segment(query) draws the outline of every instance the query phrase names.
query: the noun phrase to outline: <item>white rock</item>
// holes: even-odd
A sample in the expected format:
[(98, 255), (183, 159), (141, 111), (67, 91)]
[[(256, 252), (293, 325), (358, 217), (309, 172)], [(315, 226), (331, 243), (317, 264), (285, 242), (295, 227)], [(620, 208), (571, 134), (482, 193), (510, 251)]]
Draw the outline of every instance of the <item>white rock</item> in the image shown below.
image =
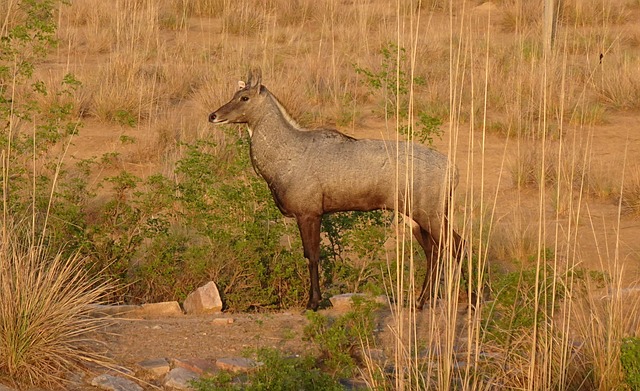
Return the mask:
[(199, 377), (198, 374), (182, 367), (176, 367), (169, 372), (165, 377), (164, 382), (164, 386), (167, 387), (180, 390), (189, 390), (193, 389), (190, 384), (191, 380), (195, 380)]
[(216, 285), (212, 280), (188, 295), (183, 304), (186, 314), (195, 314), (214, 313), (221, 312), (222, 308), (222, 302)]
[(114, 391), (143, 391), (142, 387), (130, 380), (120, 377), (107, 374), (102, 374), (92, 379), (91, 385), (99, 388), (103, 390)]

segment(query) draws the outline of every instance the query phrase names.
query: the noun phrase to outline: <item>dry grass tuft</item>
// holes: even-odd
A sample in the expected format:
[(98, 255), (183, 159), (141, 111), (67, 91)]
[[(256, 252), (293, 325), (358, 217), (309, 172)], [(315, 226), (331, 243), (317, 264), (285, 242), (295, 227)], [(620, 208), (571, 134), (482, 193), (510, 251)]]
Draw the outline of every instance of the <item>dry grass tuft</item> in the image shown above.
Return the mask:
[(596, 88), (603, 103), (615, 109), (622, 110), (636, 110), (640, 109), (640, 68), (637, 57), (621, 53), (615, 56), (605, 57), (601, 74), (596, 82)]
[(83, 363), (105, 363), (106, 359), (96, 351), (96, 341), (92, 340), (90, 334), (106, 325), (108, 318), (90, 318), (91, 305), (100, 302), (112, 288), (110, 283), (86, 276), (86, 261), (77, 255), (51, 254), (40, 244), (21, 236), (17, 232), (23, 231), (17, 226), (5, 226), (0, 249), (0, 309), (0, 372), (19, 384), (51, 386), (61, 386), (65, 381), (65, 374), (83, 369)]
[(640, 170), (636, 170), (634, 174), (632, 175), (630, 180), (628, 180), (623, 189), (621, 197), (622, 205), (628, 213), (638, 216), (640, 216)]
[(583, 289), (576, 289), (576, 295), (572, 298), (574, 319), (573, 328), (577, 336), (577, 340), (582, 342), (581, 347), (582, 358), (592, 369), (592, 382), (591, 389), (607, 390), (620, 389), (625, 389), (620, 359), (621, 349), (623, 338), (630, 336), (637, 337), (638, 329), (638, 311), (640, 303), (638, 299), (625, 294), (622, 289), (622, 274), (620, 269), (612, 274), (612, 279), (606, 285), (607, 290), (603, 293), (590, 278), (585, 279)]

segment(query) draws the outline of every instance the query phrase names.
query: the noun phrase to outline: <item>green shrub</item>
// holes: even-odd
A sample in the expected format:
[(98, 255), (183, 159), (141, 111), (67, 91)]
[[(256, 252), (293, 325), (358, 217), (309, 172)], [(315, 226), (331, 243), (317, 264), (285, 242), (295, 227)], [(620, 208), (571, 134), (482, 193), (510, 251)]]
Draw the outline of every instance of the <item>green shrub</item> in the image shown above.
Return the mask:
[(416, 115), (417, 119), (409, 118), (409, 105), (410, 87), (418, 87), (425, 84), (424, 78), (416, 76), (412, 78), (407, 74), (408, 62), (406, 56), (406, 49), (398, 46), (394, 43), (388, 43), (380, 49), (381, 61), (378, 71), (354, 65), (355, 72), (364, 76), (368, 87), (374, 93), (381, 92), (384, 104), (385, 114), (393, 116), (397, 116), (403, 124), (397, 129), (400, 133), (409, 137), (409, 139), (432, 145), (435, 137), (441, 137), (442, 133), (441, 126), (443, 122), (434, 112), (418, 111)]
[(353, 292), (368, 292), (376, 295), (382, 294), (380, 281), (384, 278), (381, 271), (386, 269), (386, 258), (384, 252), (384, 245), (389, 233), (392, 215), (388, 212), (375, 211), (371, 212), (342, 212), (323, 216), (322, 229), (326, 234), (327, 241), (321, 241), (322, 273), (329, 295)]
[(241, 376), (224, 371), (212, 377), (204, 378), (193, 383), (196, 390), (201, 391), (215, 390), (226, 391), (238, 390), (257, 391), (262, 390), (277, 391), (300, 390), (343, 390), (342, 386), (330, 376), (319, 369), (315, 359), (309, 356), (301, 357), (283, 357), (281, 353), (272, 349), (262, 349), (257, 352), (257, 359), (264, 364), (254, 371)]
[(620, 359), (624, 375), (625, 382), (631, 390), (640, 390), (640, 338), (634, 337), (629, 337), (622, 340)]
[(533, 331), (533, 327), (546, 322), (551, 315), (553, 309), (557, 307), (564, 294), (563, 283), (554, 277), (554, 272), (549, 266), (543, 267), (538, 271), (535, 267), (502, 274), (496, 274), (491, 277), (491, 299), (483, 308), (483, 318), (485, 330), (485, 338), (496, 342), (508, 348), (514, 336)]
[(321, 352), (324, 366), (337, 377), (348, 378), (354, 375), (361, 353), (360, 349), (362, 341), (373, 343), (374, 321), (374, 311), (380, 305), (370, 300), (355, 296), (353, 300), (353, 309), (343, 315), (334, 318), (315, 312), (307, 312), (307, 317), (310, 323), (306, 326), (304, 331), (305, 337), (317, 344)]

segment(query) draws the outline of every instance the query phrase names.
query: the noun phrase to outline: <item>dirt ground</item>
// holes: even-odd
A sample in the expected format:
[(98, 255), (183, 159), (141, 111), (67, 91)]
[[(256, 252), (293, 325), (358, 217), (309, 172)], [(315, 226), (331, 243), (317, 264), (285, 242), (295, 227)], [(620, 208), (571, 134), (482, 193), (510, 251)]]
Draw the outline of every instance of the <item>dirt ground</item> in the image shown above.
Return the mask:
[[(232, 314), (200, 315), (187, 315), (180, 317), (130, 318), (118, 318), (100, 337), (106, 345), (107, 355), (120, 365), (131, 368), (137, 363), (144, 360), (162, 358), (195, 359), (214, 360), (223, 357), (234, 357), (241, 356), (247, 351), (262, 348), (273, 348), (293, 354), (302, 354), (312, 345), (303, 339), (303, 329), (308, 322), (301, 311), (284, 312), (257, 314), (236, 313)], [(213, 319), (230, 319), (233, 323), (219, 324)]]
[[(138, 362), (156, 359), (205, 360), (213, 363), (218, 358), (252, 356), (260, 348), (274, 348), (286, 356), (321, 355), (318, 345), (305, 337), (304, 329), (310, 322), (302, 308), (289, 311), (264, 313), (222, 313), (207, 315), (189, 315), (169, 317), (132, 317), (115, 318), (114, 322), (96, 335), (97, 339), (103, 343), (107, 355), (115, 365), (139, 372)], [(454, 316), (445, 314), (444, 307), (429, 308), (416, 312), (409, 312), (405, 307), (399, 315), (395, 306), (382, 306), (374, 312), (374, 338), (365, 349), (370, 349), (367, 355), (376, 361), (376, 365), (387, 367), (393, 365), (396, 337), (401, 329), (405, 340), (412, 334), (427, 335), (434, 330), (441, 330), (434, 335), (446, 335), (445, 329), (456, 330), (454, 344), (459, 354), (466, 351), (466, 326), (470, 313), (465, 305), (460, 304)], [(327, 308), (319, 310), (319, 314), (334, 319), (348, 312), (348, 308)]]

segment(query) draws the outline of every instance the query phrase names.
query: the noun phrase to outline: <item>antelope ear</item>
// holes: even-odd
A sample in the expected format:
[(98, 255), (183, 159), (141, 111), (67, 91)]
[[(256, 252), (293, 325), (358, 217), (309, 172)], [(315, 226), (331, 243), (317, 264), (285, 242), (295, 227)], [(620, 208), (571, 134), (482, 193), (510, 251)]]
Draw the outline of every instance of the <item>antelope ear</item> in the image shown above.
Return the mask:
[(246, 83), (244, 81), (240, 80), (239, 82), (238, 80), (238, 89), (241, 90), (245, 89), (246, 87)]
[(261, 69), (259, 68), (255, 68), (249, 72), (248, 81), (249, 88), (254, 88), (258, 87), (259, 88), (261, 84)]

